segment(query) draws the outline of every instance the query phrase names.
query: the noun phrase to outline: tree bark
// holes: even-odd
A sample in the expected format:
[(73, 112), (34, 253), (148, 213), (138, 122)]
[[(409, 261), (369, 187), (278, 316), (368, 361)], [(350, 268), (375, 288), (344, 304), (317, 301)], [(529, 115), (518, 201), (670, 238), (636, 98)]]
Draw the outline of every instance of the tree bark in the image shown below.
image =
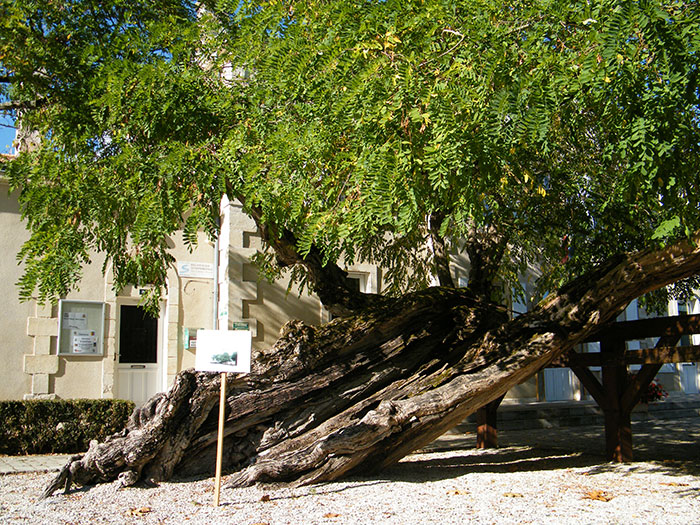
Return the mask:
[[(687, 241), (659, 250), (621, 257), (578, 279), (544, 301), (529, 313), (508, 321), (505, 311), (464, 289), (430, 288), (316, 328), (292, 321), (286, 325), (276, 345), (255, 356), (252, 374), (228, 378), (226, 415), (224, 469), (231, 474), (225, 486), (244, 486), (260, 481), (291, 481), (302, 484), (333, 480), (345, 475), (382, 469), (437, 438), (470, 414), (526, 379), (564, 351), (581, 342), (624, 309), (629, 301), (647, 292), (700, 271), (700, 247)], [(141, 479), (156, 482), (177, 475), (209, 474), (214, 471), (220, 375), (187, 371), (179, 373), (171, 390), (155, 397), (134, 413), (127, 428), (102, 443), (93, 442), (85, 455), (72, 459), (46, 490), (44, 496), (71, 482), (87, 484), (118, 479), (127, 486)]]
[(492, 298), (498, 269), (500, 268), (507, 244), (507, 238), (493, 226), (479, 227), (473, 226), (465, 244), (465, 250), (469, 258), (470, 267), (469, 274), (469, 287), (478, 295), (488, 299)]
[(428, 218), (428, 233), (430, 249), (432, 256), (432, 265), (440, 286), (447, 287), (455, 287), (450, 270), (450, 259), (449, 252), (444, 238), (440, 233), (440, 229), (444, 218), (441, 214), (433, 213)]

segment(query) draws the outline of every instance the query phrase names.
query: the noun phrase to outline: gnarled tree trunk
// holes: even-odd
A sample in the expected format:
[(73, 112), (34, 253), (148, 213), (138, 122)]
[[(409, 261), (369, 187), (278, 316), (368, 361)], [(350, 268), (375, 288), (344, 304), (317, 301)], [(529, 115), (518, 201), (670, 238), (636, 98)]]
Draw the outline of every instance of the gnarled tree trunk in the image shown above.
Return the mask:
[[(686, 242), (663, 249), (622, 257), (577, 280), (550, 297), (530, 313), (509, 321), (504, 310), (465, 290), (434, 288), (393, 300), (379, 300), (360, 313), (316, 328), (297, 322), (288, 323), (276, 345), (254, 357), (253, 373), (228, 379), (223, 469), (231, 473), (226, 486), (243, 486), (259, 481), (285, 480), (305, 484), (336, 479), (351, 472), (366, 472), (383, 468), (437, 438), (468, 415), (527, 378), (564, 351), (576, 345), (613, 318), (635, 297), (700, 271), (700, 248)], [(126, 429), (103, 443), (92, 442), (86, 455), (74, 457), (44, 492), (45, 497), (71, 482), (86, 484), (119, 479), (127, 486), (141, 479), (155, 481), (168, 479), (174, 474), (210, 473), (214, 470), (220, 375), (181, 371), (171, 389), (135, 411)]]

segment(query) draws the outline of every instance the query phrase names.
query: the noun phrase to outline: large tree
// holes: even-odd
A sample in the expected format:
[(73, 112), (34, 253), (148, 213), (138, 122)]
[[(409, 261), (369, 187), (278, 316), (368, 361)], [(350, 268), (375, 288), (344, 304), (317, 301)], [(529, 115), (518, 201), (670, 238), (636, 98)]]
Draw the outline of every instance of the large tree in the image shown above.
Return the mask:
[[(262, 273), (274, 277), (285, 271), (313, 291), (338, 319), (321, 328), (289, 323), (277, 344), (257, 356), (252, 375), (230, 379), (225, 464), (237, 485), (268, 479), (324, 480), (393, 462), (424, 444), (595, 332), (638, 296), (673, 283), (686, 290), (700, 268), (698, 191), (700, 12), (696, 2), (670, 1), (415, 1), (166, 2), (4, 1), (0, 41), (3, 108), (18, 115), (29, 146), (7, 168), (32, 235), (21, 251), (27, 270), (20, 284), (22, 296), (50, 300), (77, 286), (81, 268), (94, 252), (104, 252), (113, 263), (116, 285), (154, 284), (151, 304), (156, 304), (171, 262), (166, 238), (181, 228), (190, 241), (201, 228), (215, 236), (221, 196), (239, 200), (258, 226), (268, 248), (255, 259)], [(122, 477), (124, 483), (210, 469), (219, 377), (185, 371), (169, 391), (136, 412), (127, 430), (72, 461), (64, 473), (83, 483)], [(537, 268), (542, 300), (531, 313), (512, 320), (499, 305), (527, 268)], [(385, 295), (364, 295), (348, 287), (342, 267), (360, 260), (385, 268)], [(470, 256), (469, 289), (455, 290), (449, 260), (460, 251)]]

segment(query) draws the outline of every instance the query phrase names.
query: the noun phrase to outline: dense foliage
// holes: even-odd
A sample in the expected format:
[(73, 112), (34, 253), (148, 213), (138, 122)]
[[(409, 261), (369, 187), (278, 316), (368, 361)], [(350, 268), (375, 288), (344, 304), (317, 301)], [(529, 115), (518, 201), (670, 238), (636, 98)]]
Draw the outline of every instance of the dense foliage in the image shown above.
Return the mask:
[[(517, 282), (517, 273), (529, 264), (541, 268), (543, 289), (557, 285), (617, 252), (658, 244), (700, 229), (698, 76), (700, 9), (697, 2), (668, 0), (535, 1), (449, 0), (205, 2), (199, 7), (188, 1), (3, 1), (0, 46), (4, 107), (20, 116), (24, 129), (39, 131), (40, 145), (13, 161), (8, 170), (33, 234), (21, 254), (28, 270), (20, 286), (27, 297), (38, 287), (44, 300), (71, 288), (93, 250), (106, 252), (114, 263), (117, 284), (165, 283), (169, 235), (183, 227), (189, 240), (199, 228), (214, 234), (221, 195), (240, 199), (277, 232), (291, 232), (302, 256), (317, 248), (326, 262), (371, 261), (383, 266), (393, 292), (428, 284), (440, 261), (436, 245), (489, 260), (496, 271), (471, 275), (470, 280)], [(273, 253), (258, 258), (272, 275), (276, 273)]]
[(0, 454), (78, 453), (87, 449), (91, 440), (95, 439), (101, 441), (124, 428), (134, 407), (134, 403), (130, 401), (105, 399), (94, 400), (78, 399), (74, 400), (52, 400), (0, 401), (0, 420), (4, 422), (0, 430)]

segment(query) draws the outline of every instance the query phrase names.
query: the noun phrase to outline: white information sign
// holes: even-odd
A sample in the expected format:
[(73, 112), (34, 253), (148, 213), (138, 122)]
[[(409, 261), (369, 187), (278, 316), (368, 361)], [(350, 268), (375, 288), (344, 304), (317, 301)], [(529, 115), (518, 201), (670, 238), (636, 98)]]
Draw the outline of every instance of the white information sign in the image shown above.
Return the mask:
[(251, 367), (251, 358), (252, 336), (250, 330), (198, 330), (196, 344), (195, 367), (196, 371), (250, 373)]
[(63, 323), (62, 325), (64, 329), (68, 329), (83, 330), (87, 329), (87, 313), (83, 312), (63, 312)]
[(180, 277), (191, 278), (195, 278), (214, 279), (214, 266), (212, 263), (196, 262), (177, 262), (178, 274)]
[(72, 330), (72, 352), (78, 354), (93, 354), (97, 352), (97, 333), (93, 330)]

